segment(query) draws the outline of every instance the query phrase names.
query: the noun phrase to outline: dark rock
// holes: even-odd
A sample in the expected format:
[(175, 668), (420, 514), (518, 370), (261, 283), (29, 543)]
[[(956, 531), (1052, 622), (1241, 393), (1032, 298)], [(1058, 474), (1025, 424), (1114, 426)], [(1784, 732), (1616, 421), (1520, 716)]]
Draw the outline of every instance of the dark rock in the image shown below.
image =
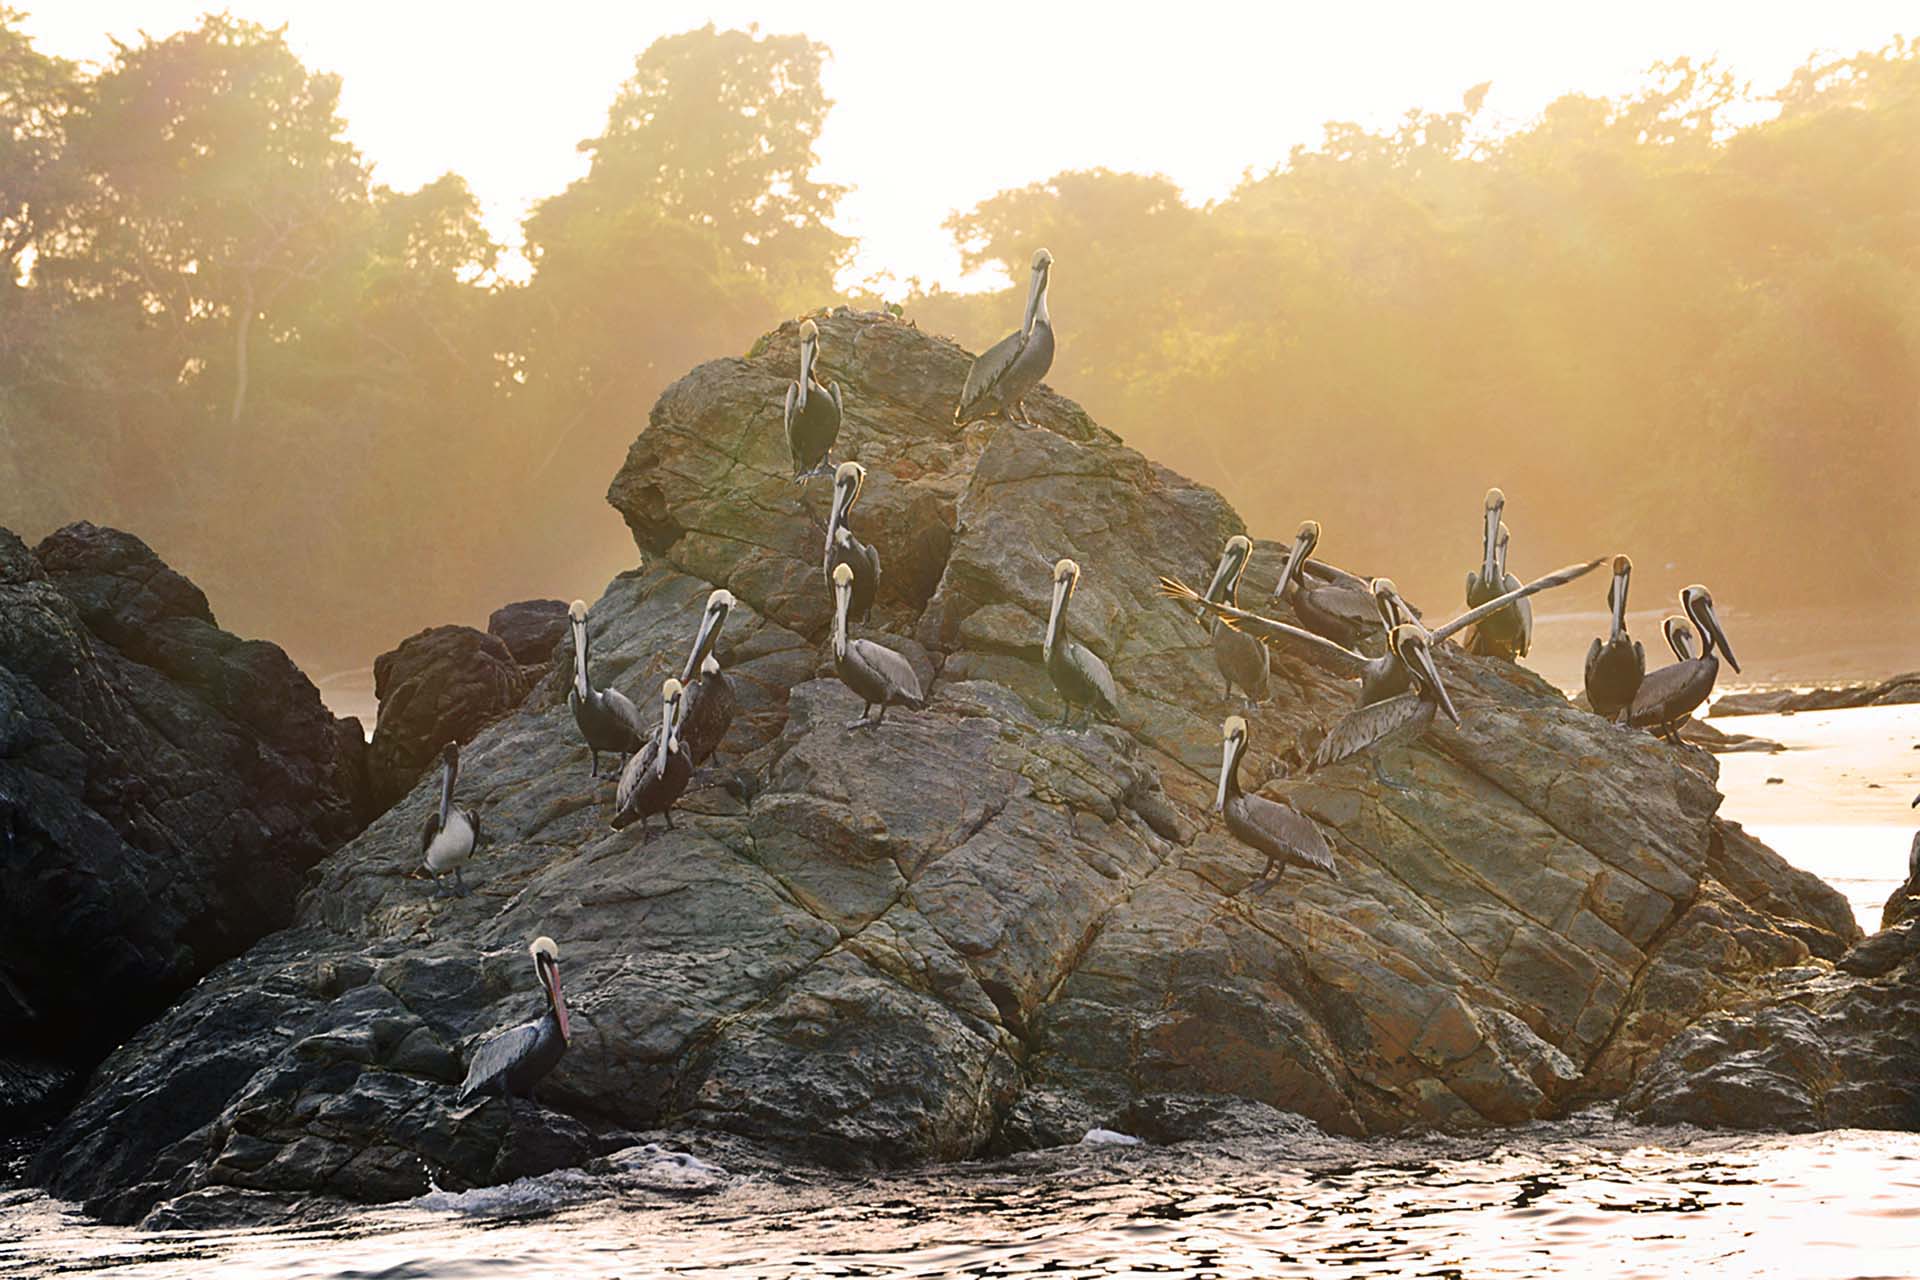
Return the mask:
[(138, 539), (118, 531), (79, 523), (52, 534), (32, 553), (12, 534), (0, 529), (0, 1045), (83, 1070), (222, 960), (290, 920), (294, 897), (309, 867), (359, 829), (360, 760), (315, 688), (278, 647), (220, 631), (202, 593)]
[(523, 666), (544, 666), (550, 659), (555, 647), (568, 631), (568, 603), (555, 599), (536, 599), (512, 603), (494, 611), (489, 619), (487, 631), (503, 641), (515, 662)]
[(1806, 690), (1780, 689), (1727, 694), (1714, 702), (1708, 714), (1714, 717), (1854, 708), (1866, 706), (1920, 703), (1920, 671), (1896, 675), (1878, 683)]
[(1761, 752), (1772, 754), (1786, 751), (1785, 747), (1779, 742), (1754, 735), (1726, 732), (1706, 721), (1689, 718), (1682, 727), (1680, 736), (1684, 742), (1717, 754)]
[[(420, 786), (318, 869), (295, 928), (222, 971), (114, 1057), (46, 1149), (40, 1175), (125, 1217), (214, 1185), (380, 1198), (412, 1193), (421, 1163), (446, 1187), (497, 1179), (509, 1134), (488, 1109), (453, 1106), (458, 1067), (477, 1039), (539, 1007), (525, 943), (538, 932), (558, 939), (576, 1036), (538, 1100), (585, 1122), (739, 1137), (846, 1169), (1080, 1140), (1088, 1128), (1141, 1124), (1166, 1138), (1295, 1124), (1352, 1134), (1518, 1123), (1621, 1092), (1674, 1032), (1785, 967), (1843, 951), (1857, 936), (1840, 898), (1716, 820), (1715, 759), (1601, 722), (1526, 670), (1445, 649), (1438, 657), (1466, 722), (1380, 756), (1384, 787), (1363, 759), (1293, 782), (1279, 776), (1291, 750), (1353, 707), (1355, 688), (1280, 654), (1274, 700), (1255, 715), (1245, 778), (1311, 812), (1334, 844), (1339, 880), (1290, 871), (1271, 894), (1246, 894), (1263, 861), (1209, 820), (1223, 707), (1207, 633), (1155, 595), (1161, 572), (1203, 581), (1239, 519), (1219, 496), (1124, 448), (1074, 406), (1042, 389), (1025, 402), (1042, 428), (949, 422), (967, 354), (894, 319), (837, 312), (821, 318), (823, 361), (849, 405), (837, 452), (870, 468), (854, 524), (887, 566), (870, 629), (920, 669), (930, 705), (850, 735), (854, 698), (829, 672), (819, 550), (827, 487), (794, 487), (778, 423), (798, 326), (784, 325), (746, 357), (703, 364), (664, 393), (609, 492), (649, 559), (594, 604), (596, 678), (647, 705), (682, 660), (708, 591), (724, 585), (740, 600), (718, 647), (742, 705), (720, 756), (689, 787), (671, 832), (610, 831), (611, 778), (593, 780), (565, 702), (572, 642), (559, 643), (543, 682), (463, 752), (462, 799), (481, 813), (490, 838), (467, 870), (470, 898), (434, 900), (411, 875), (431, 786)], [(1122, 723), (1066, 733), (1038, 654), (1055, 558), (1083, 564), (1073, 631), (1113, 665)], [(1248, 588), (1264, 600), (1281, 558), (1263, 543)]]
[(377, 659), (374, 666), (378, 719), (368, 752), (368, 774), (375, 807), (383, 812), (411, 789), (448, 742), (466, 744), (485, 726), (512, 710), (526, 694), (529, 682), (502, 638), (469, 627), (449, 625), (420, 631)]
[(1294, 1139), (1321, 1135), (1317, 1127), (1306, 1119), (1245, 1098), (1212, 1094), (1150, 1094), (1134, 1099), (1112, 1127), (1118, 1131), (1157, 1144), (1196, 1141), (1213, 1143), (1247, 1139)]

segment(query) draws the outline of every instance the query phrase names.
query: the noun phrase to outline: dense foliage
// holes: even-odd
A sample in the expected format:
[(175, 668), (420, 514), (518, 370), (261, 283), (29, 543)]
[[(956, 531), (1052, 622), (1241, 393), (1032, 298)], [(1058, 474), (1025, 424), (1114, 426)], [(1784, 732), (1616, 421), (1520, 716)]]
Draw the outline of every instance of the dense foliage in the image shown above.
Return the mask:
[[(1472, 554), (1482, 489), (1507, 487), (1519, 571), (1623, 547), (1638, 553), (1656, 591), (1698, 576), (1740, 603), (1828, 602), (1878, 583), (1911, 600), (1920, 582), (1920, 48), (1901, 42), (1880, 52), (1808, 64), (1774, 95), (1759, 99), (1712, 67), (1673, 63), (1627, 100), (1564, 97), (1518, 133), (1484, 128), (1477, 90), (1452, 114), (1415, 113), (1384, 134), (1341, 124), (1205, 208), (1159, 177), (1091, 170), (996, 195), (949, 223), (971, 264), (1004, 266), (1017, 282), (1035, 245), (1052, 248), (1061, 351), (1050, 381), (1149, 452), (1223, 488), (1264, 534), (1319, 516), (1329, 556), (1450, 598)], [(601, 493), (660, 388), (698, 360), (740, 349), (784, 316), (831, 303), (853, 246), (831, 226), (841, 190), (810, 177), (829, 106), (818, 77), (826, 49), (804, 38), (704, 29), (660, 40), (638, 58), (578, 181), (536, 207), (523, 226), (529, 280), (507, 282), (471, 191), (453, 174), (410, 193), (380, 187), (343, 132), (336, 79), (304, 68), (277, 31), (223, 15), (85, 68), (38, 53), (0, 9), (0, 522), (33, 534), (80, 516), (134, 528), (205, 584), (232, 624), (322, 659), (360, 659), (429, 621), (473, 620), (512, 595), (585, 593), (634, 554)], [(1018, 317), (1013, 297), (933, 292), (907, 300), (909, 316), (980, 348)]]

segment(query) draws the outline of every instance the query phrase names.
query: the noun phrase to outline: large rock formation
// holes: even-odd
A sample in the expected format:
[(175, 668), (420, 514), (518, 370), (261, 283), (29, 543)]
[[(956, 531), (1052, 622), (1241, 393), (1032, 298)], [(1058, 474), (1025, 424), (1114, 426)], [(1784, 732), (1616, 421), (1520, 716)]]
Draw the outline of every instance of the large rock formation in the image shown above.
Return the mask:
[(374, 667), (378, 720), (368, 751), (368, 773), (376, 807), (383, 812), (407, 793), (449, 742), (467, 743), (484, 727), (518, 706), (530, 684), (506, 643), (498, 636), (466, 626), (450, 625), (423, 630), (377, 658)]
[[(295, 894), (307, 869), (359, 829), (364, 745), (357, 721), (335, 721), (314, 687), (278, 647), (222, 632), (200, 590), (131, 535), (78, 523), (52, 534), (31, 553), (13, 533), (0, 529), (0, 1052), (39, 1051), (47, 1063), (87, 1067), (211, 968), (290, 920)], [(0, 1079), (48, 1079), (44, 1071), (0, 1073)]]
[[(858, 703), (829, 673), (820, 544), (827, 486), (794, 487), (779, 424), (798, 326), (785, 324), (748, 355), (701, 365), (663, 394), (610, 491), (649, 564), (612, 582), (593, 610), (595, 677), (642, 702), (682, 660), (708, 590), (724, 584), (740, 601), (718, 648), (743, 702), (730, 738), (685, 796), (672, 833), (609, 830), (612, 779), (594, 780), (564, 701), (571, 644), (518, 711), (481, 732), (463, 754), (462, 795), (488, 831), (463, 900), (433, 900), (414, 876), (425, 785), (323, 864), (292, 929), (216, 975), (108, 1063), (37, 1167), (54, 1189), (126, 1219), (179, 1195), (328, 1193), (369, 1199), (496, 1178), (509, 1125), (495, 1103), (452, 1107), (461, 1060), (476, 1038), (538, 1007), (525, 942), (539, 932), (558, 938), (576, 1039), (541, 1093), (546, 1105), (601, 1125), (728, 1130), (843, 1166), (953, 1157), (1074, 1137), (1096, 1122), (1187, 1135), (1269, 1106), (1346, 1133), (1517, 1122), (1619, 1092), (1677, 1029), (1780, 969), (1837, 958), (1858, 933), (1840, 896), (1716, 819), (1715, 762), (1594, 719), (1528, 672), (1448, 650), (1440, 659), (1466, 723), (1303, 780), (1267, 783), (1324, 824), (1341, 878), (1289, 873), (1271, 894), (1246, 893), (1263, 862), (1208, 818), (1224, 708), (1206, 633), (1154, 593), (1157, 574), (1204, 575), (1241, 521), (1216, 494), (1125, 448), (1072, 404), (1043, 391), (1025, 402), (1042, 427), (949, 423), (967, 354), (889, 317), (823, 317), (822, 361), (848, 401), (837, 453), (869, 468), (854, 524), (885, 561), (871, 628), (920, 667), (932, 704), (869, 733), (844, 730)], [(1067, 732), (1038, 659), (1053, 560), (1084, 566), (1071, 624), (1120, 681), (1122, 724)], [(1353, 706), (1355, 688), (1280, 656), (1274, 701), (1253, 717), (1251, 784)], [(1282, 556), (1263, 542), (1249, 580), (1265, 600)]]
[(490, 615), (487, 631), (503, 641), (516, 663), (522, 666), (542, 666), (548, 662), (555, 647), (568, 632), (568, 604), (558, 599), (534, 599), (511, 603), (496, 610)]

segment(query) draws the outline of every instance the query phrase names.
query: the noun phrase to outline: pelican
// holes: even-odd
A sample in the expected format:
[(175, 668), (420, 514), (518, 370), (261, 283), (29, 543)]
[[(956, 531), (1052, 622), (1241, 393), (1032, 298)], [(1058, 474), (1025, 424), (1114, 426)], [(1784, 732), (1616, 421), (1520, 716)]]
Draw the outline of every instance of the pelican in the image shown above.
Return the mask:
[(1000, 414), (1031, 427), (1022, 407), (1023, 398), (1037, 386), (1050, 369), (1056, 345), (1047, 307), (1047, 292), (1053, 256), (1043, 247), (1032, 258), (1028, 297), (1021, 327), (978, 357), (970, 367), (953, 421), (958, 426)]
[[(1266, 649), (1259, 639), (1229, 627), (1202, 611), (1198, 616), (1203, 624), (1211, 626), (1215, 663), (1226, 683), (1226, 695), (1229, 699), (1237, 685), (1250, 705), (1265, 702), (1269, 694), (1269, 661)], [(1252, 552), (1252, 541), (1243, 535), (1236, 535), (1228, 540), (1206, 594), (1208, 600), (1236, 604), (1239, 585)]]
[(1596, 714), (1610, 720), (1623, 720), (1645, 675), (1645, 653), (1642, 645), (1628, 636), (1625, 621), (1629, 582), (1632, 567), (1629, 557), (1617, 554), (1613, 560), (1608, 599), (1611, 616), (1609, 636), (1604, 640), (1596, 637), (1591, 644), (1585, 660), (1584, 685), (1590, 706)]
[(658, 734), (628, 760), (620, 777), (611, 825), (616, 831), (638, 820), (644, 832), (650, 832), (646, 822), (654, 815), (663, 815), (667, 829), (672, 830), (671, 808), (684, 792), (693, 771), (692, 760), (678, 736), (677, 728), (684, 692), (682, 681), (670, 677), (662, 685), (662, 723)]
[(842, 424), (843, 404), (838, 382), (823, 386), (814, 376), (819, 338), (817, 325), (810, 318), (800, 326), (800, 378), (789, 384), (785, 401), (784, 425), (796, 482), (802, 484), (811, 477), (824, 472)]
[[(1508, 570), (1507, 564), (1510, 533), (1503, 520), (1500, 525), (1496, 546), (1497, 567), (1504, 589), (1510, 589), (1519, 582)], [(1530, 651), (1534, 625), (1531, 601), (1524, 598), (1515, 602), (1513, 607), (1519, 616), (1521, 639), (1518, 654), (1525, 657)]]
[[(1223, 602), (1207, 600), (1178, 580), (1162, 577), (1159, 583), (1161, 594), (1215, 614), (1230, 627), (1253, 635), (1272, 647), (1289, 646), (1333, 675), (1361, 679), (1360, 705), (1367, 706), (1400, 694), (1411, 686), (1411, 673), (1390, 645), (1384, 656), (1374, 659), (1306, 629), (1239, 609)], [(1390, 635), (1398, 626), (1416, 626), (1432, 646), (1513, 602), (1576, 580), (1604, 563), (1604, 558), (1567, 566), (1483, 604), (1430, 631), (1422, 625), (1390, 579), (1376, 578), (1369, 584), (1380, 623)]]
[(458, 775), (459, 753), (457, 743), (449, 742), (443, 747), (441, 791), (438, 807), (427, 814), (421, 833), (421, 850), (426, 867), (436, 881), (435, 896), (441, 896), (440, 878), (450, 870), (454, 877), (454, 892), (463, 898), (468, 892), (461, 875), (461, 869), (470, 857), (479, 839), (479, 823), (471, 810), (452, 804)]
[(697, 767), (711, 757), (731, 724), (738, 702), (730, 679), (722, 671), (713, 650), (722, 627), (736, 600), (726, 589), (717, 589), (709, 595), (702, 622), (680, 678), (686, 688), (678, 726), (679, 737), (693, 765)]
[(1335, 581), (1308, 583), (1304, 570), (1308, 557), (1319, 541), (1322, 528), (1316, 520), (1306, 520), (1299, 526), (1292, 548), (1271, 597), (1276, 602), (1290, 594), (1294, 613), (1306, 629), (1352, 649), (1378, 622), (1378, 609), (1364, 582), (1348, 577)]
[(532, 1020), (490, 1036), (475, 1049), (457, 1100), (462, 1103), (477, 1095), (490, 1094), (531, 1099), (533, 1087), (561, 1060), (570, 1040), (569, 1016), (561, 990), (557, 946), (550, 937), (538, 936), (528, 948), (548, 1004), (544, 1014)]
[(1312, 820), (1289, 805), (1241, 792), (1238, 773), (1247, 745), (1247, 722), (1239, 716), (1229, 716), (1223, 723), (1223, 755), (1214, 810), (1223, 814), (1228, 831), (1244, 844), (1266, 856), (1267, 862), (1258, 880), (1265, 882), (1255, 892), (1266, 892), (1288, 865), (1321, 870), (1339, 878), (1330, 849), (1322, 832)]
[(1720, 666), (1716, 648), (1723, 653), (1735, 672), (1741, 669), (1719, 622), (1709, 590), (1697, 584), (1686, 587), (1679, 595), (1683, 609), (1699, 636), (1702, 647), (1701, 657), (1682, 660), (1646, 674), (1628, 711), (1628, 724), (1649, 729), (1677, 745), (1680, 725), (1711, 695)]
[(1662, 622), (1663, 634), (1678, 663), (1689, 661), (1693, 658), (1694, 634), (1684, 617), (1677, 615), (1668, 615)]
[(1067, 634), (1067, 608), (1082, 571), (1076, 562), (1065, 557), (1054, 565), (1051, 608), (1043, 645), (1044, 667), (1063, 700), (1062, 725), (1067, 725), (1076, 706), (1084, 710), (1089, 722), (1096, 712), (1108, 720), (1118, 719), (1117, 689), (1107, 664)]
[(630, 699), (613, 689), (594, 689), (589, 674), (588, 608), (584, 601), (574, 600), (569, 611), (575, 651), (575, 680), (567, 700), (591, 754), (591, 777), (598, 777), (597, 759), (600, 752), (611, 751), (626, 754), (638, 749), (648, 737), (640, 713)]
[(849, 512), (863, 490), (865, 470), (858, 462), (848, 461), (840, 464), (835, 473), (833, 502), (826, 537), (823, 571), (829, 592), (833, 591), (833, 574), (836, 566), (843, 563), (850, 565), (854, 573), (850, 617), (854, 621), (867, 622), (874, 600), (880, 573), (880, 559), (876, 550), (857, 538), (848, 527)]
[(1413, 689), (1358, 708), (1350, 713), (1325, 736), (1307, 767), (1308, 771), (1324, 768), (1375, 746), (1410, 741), (1424, 733), (1441, 710), (1457, 726), (1461, 721), (1442, 682), (1432, 656), (1430, 634), (1419, 623), (1400, 623), (1388, 635), (1388, 649), (1407, 669)]
[(863, 700), (862, 717), (848, 723), (847, 729), (878, 727), (889, 705), (901, 705), (913, 710), (924, 709), (925, 702), (917, 672), (905, 657), (869, 639), (848, 639), (848, 621), (855, 577), (852, 566), (844, 563), (835, 567), (832, 574), (835, 598), (835, 615), (832, 639), (833, 664), (837, 676)]
[[(1496, 487), (1488, 490), (1484, 500), (1483, 560), (1480, 570), (1466, 575), (1466, 601), (1469, 607), (1475, 607), (1501, 596), (1520, 584), (1505, 573), (1500, 541), (1505, 494)], [(1511, 661), (1527, 652), (1526, 621), (1517, 609), (1498, 611), (1485, 617), (1477, 626), (1467, 645), (1469, 651), (1484, 656), (1499, 656)]]

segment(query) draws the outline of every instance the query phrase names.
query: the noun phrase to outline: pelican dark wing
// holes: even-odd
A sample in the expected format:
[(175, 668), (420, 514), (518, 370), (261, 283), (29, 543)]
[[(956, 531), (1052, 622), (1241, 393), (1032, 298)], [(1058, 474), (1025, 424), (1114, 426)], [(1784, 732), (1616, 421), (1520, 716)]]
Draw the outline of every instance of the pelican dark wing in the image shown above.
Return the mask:
[(1533, 581), (1516, 587), (1468, 611), (1429, 633), (1432, 642), (1439, 642), (1468, 626), (1518, 600), (1569, 583), (1590, 572), (1606, 561), (1604, 556), (1584, 563), (1569, 565)]
[(924, 699), (918, 675), (910, 662), (899, 653), (875, 642), (864, 639), (855, 639), (849, 642), (849, 649), (855, 659), (877, 673), (894, 692), (894, 701), (918, 710)]
[(1118, 695), (1117, 686), (1107, 664), (1078, 641), (1067, 640), (1064, 647), (1066, 660), (1087, 683), (1095, 696), (1088, 700), (1095, 710), (1109, 718), (1118, 717)]
[(508, 1073), (521, 1063), (532, 1058), (541, 1046), (542, 1026), (538, 1020), (510, 1028), (488, 1038), (474, 1052), (457, 1101), (464, 1102), (474, 1096), (489, 1092), (506, 1092)]
[(1697, 658), (1688, 661), (1671, 664), (1646, 674), (1631, 704), (1629, 723), (1636, 726), (1655, 727), (1667, 725), (1687, 717), (1709, 698), (1717, 678), (1718, 662), (1713, 658)]
[(1228, 810), (1229, 824), (1234, 833), (1274, 861), (1313, 868), (1338, 876), (1332, 852), (1323, 833), (1314, 821), (1292, 807), (1258, 796), (1248, 795), (1238, 798), (1237, 810)]
[(956, 421), (966, 422), (990, 399), (996, 386), (1014, 365), (1027, 343), (1029, 334), (1016, 329), (977, 358), (969, 370), (956, 414)]
[(1359, 708), (1342, 719), (1321, 742), (1308, 766), (1308, 771), (1324, 768), (1361, 752), (1393, 736), (1412, 736), (1431, 723), (1436, 713), (1435, 705), (1415, 691), (1382, 700)]
[(1356, 679), (1362, 675), (1368, 661), (1364, 656), (1303, 628), (1275, 620), (1220, 602), (1207, 600), (1191, 588), (1175, 579), (1162, 577), (1159, 585), (1162, 595), (1214, 614), (1233, 629), (1255, 637), (1274, 647), (1288, 646), (1333, 674)]

